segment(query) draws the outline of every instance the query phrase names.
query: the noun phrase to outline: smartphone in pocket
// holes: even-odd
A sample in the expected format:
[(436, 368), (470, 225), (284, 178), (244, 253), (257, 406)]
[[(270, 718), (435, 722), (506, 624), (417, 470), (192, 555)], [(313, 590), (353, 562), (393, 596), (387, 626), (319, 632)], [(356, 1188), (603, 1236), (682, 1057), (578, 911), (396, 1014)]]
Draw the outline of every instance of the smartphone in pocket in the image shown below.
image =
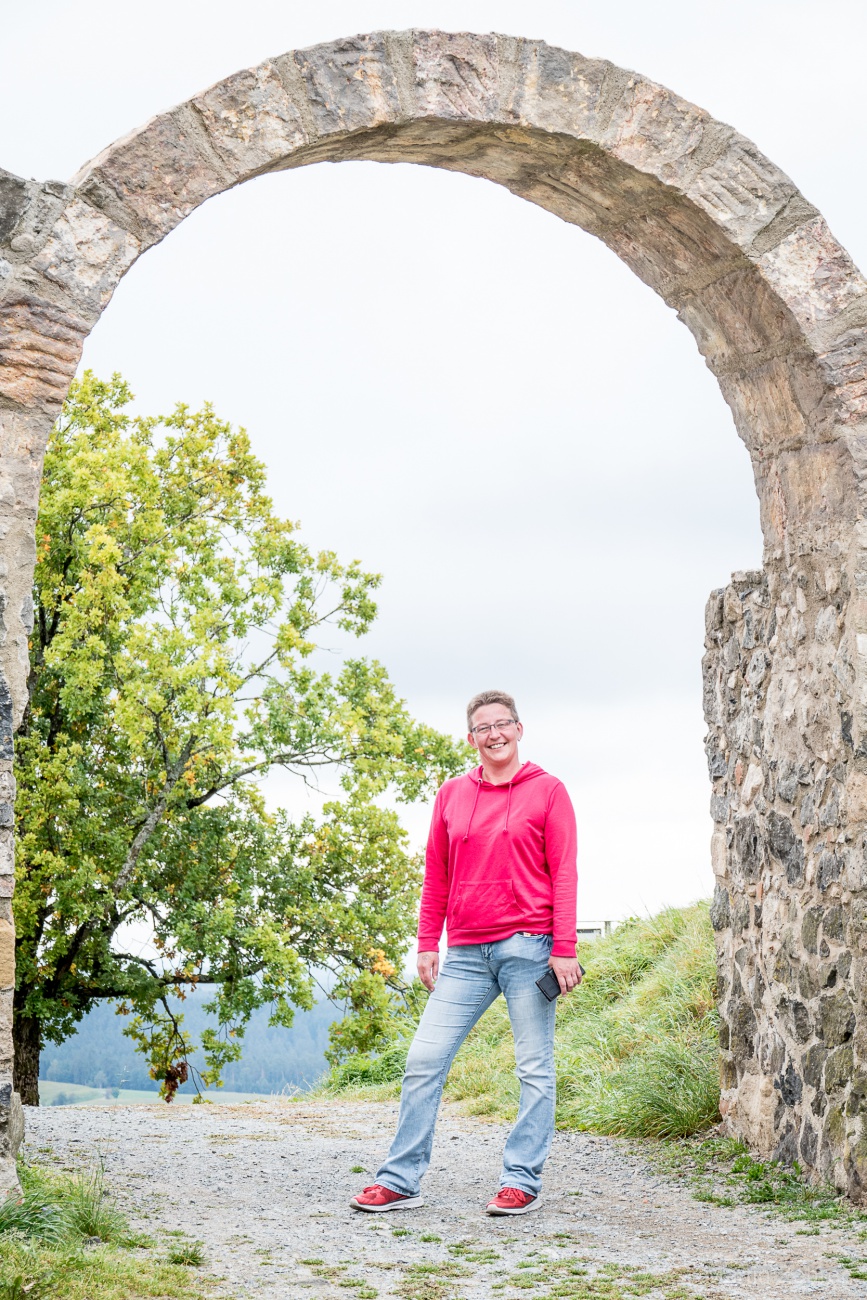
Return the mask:
[[(559, 982), (553, 968), (549, 968), (543, 976), (535, 982), (537, 986), (544, 995), (549, 1001), (553, 1001), (561, 992)], [(585, 971), (579, 962), (578, 968), (583, 979)]]

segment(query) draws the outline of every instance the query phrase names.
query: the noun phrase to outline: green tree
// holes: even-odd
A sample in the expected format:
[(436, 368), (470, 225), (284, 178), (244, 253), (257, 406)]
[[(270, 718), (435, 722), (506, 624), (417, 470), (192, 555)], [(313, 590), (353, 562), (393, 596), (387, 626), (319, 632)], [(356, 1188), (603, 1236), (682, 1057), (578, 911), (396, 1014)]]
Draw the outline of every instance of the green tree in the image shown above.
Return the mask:
[[(29, 702), (17, 742), (17, 982), (14, 1019), (15, 1083), (27, 1103), (38, 1104), (38, 1059), (44, 1040), (61, 1042), (97, 999), (115, 999), (168, 1099), (185, 1076), (191, 1043), (167, 996), (212, 983), (218, 1028), (204, 1033), (205, 1083), (217, 1083), (224, 1063), (238, 1058), (244, 1023), (254, 1007), (268, 1003), (276, 1023), (291, 1024), (293, 1006), (310, 1007), (316, 970), (327, 969), (374, 1040), (411, 931), (419, 871), (397, 817), (382, 801), (423, 798), (464, 763), (463, 749), (410, 717), (380, 664), (361, 658), (342, 658), (335, 673), (322, 667), (320, 637), (329, 625), (359, 637), (375, 617), (377, 576), (301, 545), (294, 524), (276, 517), (246, 433), (218, 420), (209, 405), (196, 413), (181, 405), (167, 418), (132, 418), (124, 409), (132, 397), (120, 376), (105, 384), (88, 373), (73, 387), (49, 446), (38, 522)], [(312, 782), (318, 770), (339, 776), (339, 793), (315, 819), (266, 810), (260, 780), (275, 767)], [(142, 930), (152, 935), (151, 956), (142, 954)]]

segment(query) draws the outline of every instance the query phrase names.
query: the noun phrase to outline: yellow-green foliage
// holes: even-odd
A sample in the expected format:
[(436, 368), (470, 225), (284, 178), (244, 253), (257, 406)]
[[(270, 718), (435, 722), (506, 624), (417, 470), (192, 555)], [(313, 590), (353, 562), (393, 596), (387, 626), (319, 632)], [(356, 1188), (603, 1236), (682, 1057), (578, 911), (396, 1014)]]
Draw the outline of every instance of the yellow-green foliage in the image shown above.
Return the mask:
[[(165, 998), (204, 983), (214, 986), (217, 1025), (202, 1030), (205, 1086), (218, 1086), (222, 1067), (240, 1056), (243, 1030), (254, 1007), (270, 1005), (273, 1024), (291, 1025), (294, 1007), (313, 1005), (313, 970), (330, 969), (354, 1014), (342, 1022), (331, 1052), (379, 1046), (378, 1026), (412, 929), (418, 872), (396, 812), (377, 803), (380, 794), (411, 802), (464, 768), (466, 747), (412, 719), (376, 660), (314, 654), (331, 626), (361, 637), (375, 617), (378, 576), (302, 545), (293, 523), (276, 515), (247, 434), (219, 420), (208, 404), (196, 413), (181, 405), (167, 418), (127, 415), (132, 395), (118, 375), (106, 384), (88, 372), (73, 385), (47, 449), (39, 512), (28, 711), (16, 741), (16, 1041), (62, 1041), (100, 998), (116, 1002), (168, 1100), (186, 1077), (194, 1044)], [(299, 777), (327, 765), (341, 795), (303, 818), (265, 809), (260, 781), (274, 769)], [(144, 922), (158, 954), (146, 963), (114, 939), (119, 926)], [(25, 1100), (35, 1101), (36, 1077), (23, 1078)]]
[[(700, 1131), (718, 1119), (717, 1015), (714, 1006), (715, 958), (707, 903), (700, 903), (686, 909), (668, 909), (651, 919), (627, 921), (608, 937), (582, 949), (580, 958), (588, 971), (579, 991), (558, 1001), (556, 1052), (558, 1079), (558, 1125), (612, 1134), (673, 1137)], [(504, 1001), (498, 1000), (466, 1042), (450, 1073), (445, 1095), (465, 1101), (472, 1113), (503, 1117), (514, 1115), (518, 1096), (512, 1041)]]

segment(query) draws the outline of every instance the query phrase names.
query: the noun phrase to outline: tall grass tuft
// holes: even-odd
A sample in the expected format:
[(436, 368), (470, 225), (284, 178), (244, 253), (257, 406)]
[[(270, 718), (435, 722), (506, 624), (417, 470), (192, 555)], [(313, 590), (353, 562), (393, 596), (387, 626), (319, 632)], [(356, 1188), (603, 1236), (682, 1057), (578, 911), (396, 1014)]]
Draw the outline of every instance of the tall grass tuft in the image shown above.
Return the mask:
[(64, 1179), (23, 1163), (19, 1167), (22, 1195), (12, 1194), (0, 1205), (0, 1234), (14, 1233), (53, 1245), (72, 1244), (87, 1239), (127, 1245), (131, 1240), (127, 1219), (109, 1197), (104, 1184), (104, 1172), (101, 1165), (92, 1171)]
[[(715, 1007), (716, 967), (708, 904), (703, 902), (684, 909), (669, 908), (652, 918), (625, 922), (611, 935), (581, 949), (581, 960), (588, 970), (580, 989), (558, 1002), (555, 1052), (558, 1078), (558, 1126), (607, 1134), (675, 1138), (702, 1131), (719, 1119), (718, 1019)], [(499, 998), (469, 1037), (455, 1061), (447, 1081), (446, 1096), (463, 1102), (471, 1113), (507, 1119), (515, 1115), (520, 1087), (514, 1075), (514, 1054), (505, 1003)], [(363, 1078), (331, 1079), (331, 1087), (377, 1082), (375, 1065)], [(388, 1066), (397, 1063), (396, 1051)]]
[[(9, 1195), (0, 1205), (0, 1300), (97, 1300), (142, 1300), (146, 1297), (171, 1297), (175, 1300), (204, 1300), (208, 1287), (191, 1274), (191, 1269), (153, 1258), (144, 1248), (145, 1240), (132, 1234), (125, 1217), (106, 1191), (102, 1169), (71, 1176), (21, 1162), (18, 1169), (22, 1192)], [(197, 1262), (186, 1258), (185, 1265)]]

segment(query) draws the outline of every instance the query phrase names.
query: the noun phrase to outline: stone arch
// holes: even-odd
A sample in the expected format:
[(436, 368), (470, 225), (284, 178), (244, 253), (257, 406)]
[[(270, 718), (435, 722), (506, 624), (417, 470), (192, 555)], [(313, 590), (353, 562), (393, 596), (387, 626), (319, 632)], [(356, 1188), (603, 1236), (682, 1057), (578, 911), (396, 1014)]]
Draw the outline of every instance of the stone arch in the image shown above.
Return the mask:
[[(207, 199), (254, 176), (316, 162), (361, 159), (437, 166), (492, 180), (600, 238), (679, 313), (717, 379), (752, 459), (765, 542), (764, 571), (738, 575), (708, 602), (705, 692), (717, 886), (713, 918), (718, 937), (722, 1020), (723, 1106), (730, 1128), (769, 1153), (798, 1157), (859, 1196), (867, 1168), (867, 1134), (860, 1115), (867, 1092), (867, 1023), (856, 1002), (867, 901), (867, 718), (863, 470), (867, 453), (867, 283), (792, 182), (735, 130), (638, 74), (534, 41), (502, 36), (413, 31), (364, 35), (282, 55), (230, 77), (108, 147), (67, 184), (31, 182), (0, 172), (0, 552), (4, 641), (0, 649), (0, 809), (12, 803), (11, 733), (24, 708), (36, 507), (43, 449), (90, 330), (133, 261)], [(7, 1155), (15, 1146), (16, 1124), (8, 1079), (10, 949), (11, 813), (0, 824), (0, 1031), (0, 1119), (7, 1118)]]

